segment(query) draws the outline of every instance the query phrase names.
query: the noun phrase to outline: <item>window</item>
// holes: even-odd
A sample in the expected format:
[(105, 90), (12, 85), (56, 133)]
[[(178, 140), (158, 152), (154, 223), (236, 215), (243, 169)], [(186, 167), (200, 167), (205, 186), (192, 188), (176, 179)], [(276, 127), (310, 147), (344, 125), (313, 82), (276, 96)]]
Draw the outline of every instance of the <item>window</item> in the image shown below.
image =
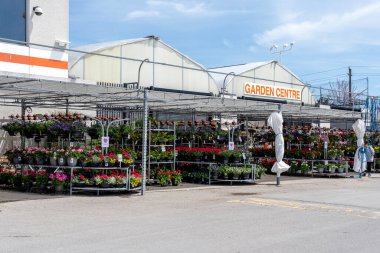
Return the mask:
[(0, 0), (0, 38), (2, 38), (22, 41), (26, 41), (26, 21), (25, 17), (26, 11), (26, 0)]

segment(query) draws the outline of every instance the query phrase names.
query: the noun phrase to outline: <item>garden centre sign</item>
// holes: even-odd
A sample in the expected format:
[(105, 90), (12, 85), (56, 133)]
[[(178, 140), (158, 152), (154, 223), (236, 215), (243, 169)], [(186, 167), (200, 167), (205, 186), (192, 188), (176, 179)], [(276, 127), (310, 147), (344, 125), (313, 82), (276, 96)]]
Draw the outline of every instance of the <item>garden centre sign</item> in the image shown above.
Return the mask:
[(301, 91), (300, 89), (296, 89), (277, 86), (272, 86), (261, 84), (249, 83), (245, 83), (244, 88), (244, 95), (250, 95), (248, 96), (256, 95), (260, 96), (271, 97), (281, 99), (301, 100)]

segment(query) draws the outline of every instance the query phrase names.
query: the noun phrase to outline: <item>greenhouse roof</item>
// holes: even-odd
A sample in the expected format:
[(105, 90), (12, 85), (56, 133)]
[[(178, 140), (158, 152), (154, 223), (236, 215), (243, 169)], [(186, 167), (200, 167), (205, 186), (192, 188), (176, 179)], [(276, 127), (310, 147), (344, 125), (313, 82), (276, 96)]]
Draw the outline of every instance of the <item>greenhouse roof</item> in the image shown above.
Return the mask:
[[(133, 89), (127, 89), (122, 86), (103, 86), (86, 83), (80, 83), (69, 79), (55, 80), (32, 78), (25, 76), (17, 76), (5, 73), (0, 73), (0, 104), (4, 106), (20, 106), (22, 101), (33, 107), (64, 109), (68, 104), (72, 110), (95, 110), (102, 105), (123, 107), (142, 107), (144, 100), (144, 91)], [(328, 109), (312, 106), (302, 106), (299, 104), (284, 104), (266, 101), (248, 100), (240, 98), (225, 98), (188, 93), (181, 93), (181, 91), (161, 91), (151, 89), (147, 91), (148, 95), (148, 103), (150, 110), (171, 113), (179, 113), (220, 114), (242, 115), (257, 120), (263, 120), (267, 118), (272, 111), (277, 111), (281, 108), (284, 118), (316, 120), (346, 120), (351, 121), (361, 117), (360, 112), (334, 109)]]

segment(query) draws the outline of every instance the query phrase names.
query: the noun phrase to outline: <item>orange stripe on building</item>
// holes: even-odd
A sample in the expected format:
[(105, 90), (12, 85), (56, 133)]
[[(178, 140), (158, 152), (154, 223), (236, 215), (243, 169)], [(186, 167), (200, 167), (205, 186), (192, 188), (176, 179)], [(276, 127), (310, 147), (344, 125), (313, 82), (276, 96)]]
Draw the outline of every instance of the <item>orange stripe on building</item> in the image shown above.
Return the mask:
[(1, 53), (0, 51), (0, 61), (20, 64), (24, 64), (28, 65), (45, 67), (63, 69), (68, 69), (68, 62), (66, 61), (55, 60), (43, 58), (27, 56), (13, 54), (5, 53)]

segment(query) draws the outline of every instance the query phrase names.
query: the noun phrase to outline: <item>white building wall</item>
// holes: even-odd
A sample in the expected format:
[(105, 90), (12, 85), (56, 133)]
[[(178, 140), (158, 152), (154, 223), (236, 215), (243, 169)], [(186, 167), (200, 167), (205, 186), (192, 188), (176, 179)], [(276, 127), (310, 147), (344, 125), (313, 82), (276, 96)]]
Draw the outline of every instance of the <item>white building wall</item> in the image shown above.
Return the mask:
[[(288, 71), (281, 66), (273, 62), (240, 74), (245, 77), (238, 76), (231, 78), (227, 78), (227, 92), (229, 93), (236, 94), (238, 97), (245, 96), (244, 91), (244, 86), (247, 82), (266, 85), (273, 87), (278, 87), (298, 89), (302, 93), (302, 102), (306, 104), (313, 104), (315, 103), (314, 99), (311, 95), (309, 88), (305, 87), (303, 83)], [(296, 103), (300, 103), (301, 101), (293, 100), (287, 100)], [(272, 99), (274, 98), (262, 96), (255, 96), (258, 97)]]
[[(80, 78), (99, 82), (120, 83), (132, 83), (138, 81), (138, 71), (141, 61), (135, 61), (130, 59), (136, 59), (141, 60), (148, 59), (150, 62), (144, 62), (141, 68), (140, 75), (140, 86), (147, 87), (153, 86), (159, 88), (190, 91), (217, 94), (218, 92), (215, 82), (204, 70), (201, 66), (160, 41), (153, 39), (149, 39), (103, 49), (95, 51), (98, 54), (118, 56), (129, 59), (120, 59), (88, 54), (84, 55), (75, 63), (71, 62), (70, 74)], [(202, 70), (201, 71), (185, 69), (181, 66)], [(169, 66), (158, 63), (164, 63), (176, 66)], [(156, 62), (156, 64), (151, 63)]]
[[(51, 46), (56, 46), (56, 40), (69, 41), (69, 0), (29, 0), (29, 6), (27, 3), (27, 9), (29, 20), (29, 42)], [(33, 11), (33, 7), (38, 6), (43, 9), (43, 15), (39, 16), (35, 15)]]

